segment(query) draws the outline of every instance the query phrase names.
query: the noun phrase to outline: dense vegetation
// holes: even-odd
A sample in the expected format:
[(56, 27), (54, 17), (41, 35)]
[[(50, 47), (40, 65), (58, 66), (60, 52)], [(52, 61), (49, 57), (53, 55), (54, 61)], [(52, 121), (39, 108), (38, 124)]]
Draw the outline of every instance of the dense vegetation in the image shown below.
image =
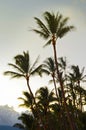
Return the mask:
[[(26, 113), (22, 113), (20, 117), (18, 119), (22, 121), (21, 125), (17, 123), (13, 126), (26, 130), (85, 130), (86, 128), (86, 113), (83, 109), (86, 104), (86, 91), (84, 88), (83, 84), (86, 80), (86, 76), (84, 73), (84, 66), (81, 70), (78, 65), (72, 65), (68, 66), (66, 57), (63, 57), (57, 58), (57, 54), (56, 45), (58, 38), (62, 38), (65, 34), (74, 29), (74, 26), (69, 26), (68, 23), (69, 18), (68, 17), (64, 18), (61, 14), (57, 13), (56, 15), (52, 12), (46, 12), (42, 15), (45, 21), (45, 23), (40, 20), (39, 18), (35, 17), (38, 27), (37, 29), (33, 29), (33, 31), (37, 33), (46, 40), (48, 40), (46, 44), (43, 46), (46, 46), (50, 44), (52, 44), (53, 50), (53, 55), (52, 57), (48, 57), (44, 62), (39, 65), (38, 64), (38, 57), (32, 65), (31, 63), (29, 51), (25, 52), (24, 50), (23, 54), (19, 54), (14, 57), (14, 65), (13, 63), (9, 63), (10, 66), (14, 68), (14, 70), (4, 72), (5, 75), (11, 75), (12, 78), (19, 78), (23, 77), (26, 81), (27, 82), (28, 92), (23, 92), (24, 97), (20, 97), (19, 99), (23, 100), (23, 104), (19, 104), (21, 105), (19, 106), (26, 107), (29, 112), (32, 112), (28, 114)], [(40, 87), (39, 90), (36, 91), (34, 96), (29, 80), (30, 81), (31, 76), (36, 75), (34, 74), (38, 74), (38, 75), (43, 77), (44, 74), (46, 74), (46, 77), (49, 76), (51, 77), (51, 80), (49, 81), (53, 87), (52, 91), (51, 89), (50, 91), (49, 86)]]

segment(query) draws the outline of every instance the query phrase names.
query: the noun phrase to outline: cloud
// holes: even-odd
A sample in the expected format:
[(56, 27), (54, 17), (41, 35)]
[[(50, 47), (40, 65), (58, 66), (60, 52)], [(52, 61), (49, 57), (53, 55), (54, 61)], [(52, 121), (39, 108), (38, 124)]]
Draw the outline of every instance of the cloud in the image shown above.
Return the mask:
[(14, 124), (19, 122), (17, 118), (19, 117), (19, 113), (14, 110), (13, 108), (6, 105), (4, 106), (0, 106), (0, 125), (8, 125), (13, 126)]

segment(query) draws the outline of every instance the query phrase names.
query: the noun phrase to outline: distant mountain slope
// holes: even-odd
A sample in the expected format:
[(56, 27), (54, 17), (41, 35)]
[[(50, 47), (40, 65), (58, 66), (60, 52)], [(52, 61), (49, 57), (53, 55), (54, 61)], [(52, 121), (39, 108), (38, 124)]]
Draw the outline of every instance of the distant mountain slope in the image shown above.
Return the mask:
[(4, 126), (0, 125), (0, 130), (21, 130), (19, 129), (14, 127), (8, 126), (6, 126), (2, 125)]

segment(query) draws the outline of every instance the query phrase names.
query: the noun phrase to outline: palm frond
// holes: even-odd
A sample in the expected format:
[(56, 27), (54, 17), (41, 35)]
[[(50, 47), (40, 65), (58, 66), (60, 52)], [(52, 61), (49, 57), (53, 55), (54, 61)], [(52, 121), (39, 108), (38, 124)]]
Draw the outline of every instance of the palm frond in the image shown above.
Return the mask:
[(18, 66), (14, 64), (10, 63), (7, 64), (12, 67), (22, 73), (24, 73), (24, 70), (21, 70), (23, 69)]
[(60, 26), (61, 28), (66, 27), (69, 19), (69, 17), (65, 17), (67, 18), (62, 18), (60, 24)]
[(56, 33), (57, 37), (61, 38), (65, 35), (70, 31), (74, 29), (74, 26), (67, 26), (63, 28), (59, 28)]
[(39, 60), (39, 56), (38, 56), (31, 67), (29, 71), (29, 73), (31, 73), (33, 69), (34, 69), (37, 64)]
[(28, 108), (32, 107), (31, 106), (28, 102), (25, 101), (23, 104), (19, 104), (19, 107)]
[(41, 73), (42, 65), (40, 65), (34, 69), (31, 73), (30, 75), (34, 75), (39, 74), (37, 75), (42, 76), (42, 71)]
[(41, 30), (41, 32), (46, 32), (44, 33), (48, 36), (46, 37), (49, 37), (50, 33), (46, 26), (45, 25), (39, 18), (35, 17), (34, 18), (36, 21), (38, 25), (38, 26)]
[(11, 71), (7, 71), (3, 73), (5, 74), (3, 75), (8, 75), (12, 77), (10, 78), (18, 78), (25, 77), (25, 75), (15, 72)]
[(22, 54), (20, 54), (14, 57), (16, 63), (24, 72), (28, 73), (30, 66), (30, 57), (28, 51), (27, 52), (23, 52), (23, 56)]
[(50, 36), (46, 35), (46, 33), (36, 29), (31, 30), (35, 32), (38, 34), (46, 40), (46, 39)]
[(42, 73), (49, 75), (51, 73), (46, 69), (42, 69), (42, 71), (41, 69)]
[(48, 43), (44, 43), (46, 44), (42, 47), (45, 47), (49, 45), (50, 45), (52, 40), (51, 39), (46, 42)]
[[(54, 34), (56, 33), (56, 28), (57, 26), (55, 17), (54, 13), (51, 13), (47, 11), (44, 13), (44, 17), (46, 21), (48, 27), (48, 31), (49, 29), (51, 33)], [(54, 26), (53, 27), (53, 25), (54, 25)]]
[(48, 58), (44, 61), (43, 68), (47, 70), (48, 71), (50, 72), (48, 73), (54, 73), (56, 69), (54, 61), (55, 60), (51, 57)]

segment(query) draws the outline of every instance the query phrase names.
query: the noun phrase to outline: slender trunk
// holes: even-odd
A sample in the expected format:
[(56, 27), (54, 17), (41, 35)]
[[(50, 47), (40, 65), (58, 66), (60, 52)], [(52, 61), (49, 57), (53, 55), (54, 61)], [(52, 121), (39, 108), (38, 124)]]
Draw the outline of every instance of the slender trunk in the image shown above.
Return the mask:
[(73, 106), (76, 107), (75, 101), (76, 99), (76, 94), (74, 90), (74, 85), (72, 84), (73, 87), (71, 89), (73, 90), (71, 90), (72, 92), (72, 96)]
[[(34, 102), (34, 103), (36, 107), (37, 113), (39, 119), (40, 120), (41, 124), (39, 124), (39, 127), (38, 130), (41, 130), (40, 125), (44, 123), (42, 123), (42, 118), (38, 110), (39, 110), (37, 103), (36, 104), (35, 98), (31, 90), (30, 85), (29, 85), (29, 78), (27, 78), (27, 86), (28, 86), (29, 91), (31, 95)], [(43, 125), (43, 129), (46, 130), (44, 125)], [(38, 122), (38, 123), (40, 123)]]
[(35, 105), (36, 104), (35, 99), (30, 87), (29, 83), (29, 79), (27, 79), (27, 84), (28, 88), (33, 100), (34, 100)]
[(73, 103), (74, 107), (76, 107), (75, 100), (75, 96), (73, 99)]
[(58, 99), (57, 87), (56, 89), (56, 84), (54, 76), (52, 76), (54, 84), (56, 96)]
[(53, 79), (55, 90), (56, 95), (57, 99), (59, 105), (61, 105), (61, 102), (57, 92), (57, 89), (55, 80), (54, 75), (53, 77), (52, 75)]
[(80, 89), (80, 81), (78, 81), (79, 92), (80, 100), (80, 108), (82, 112), (82, 93)]
[(80, 107), (82, 112), (82, 105), (83, 107), (82, 102), (82, 93), (80, 91)]
[(67, 107), (65, 96), (63, 84), (61, 76), (59, 72), (58, 64), (57, 59), (56, 46), (56, 39), (54, 35), (53, 35), (52, 39), (52, 43), (54, 52), (55, 64), (56, 64), (57, 74), (59, 81), (60, 86), (62, 91), (62, 97), (64, 101), (64, 105), (67, 115), (68, 120), (71, 130), (75, 130), (75, 129), (71, 121), (70, 114)]

